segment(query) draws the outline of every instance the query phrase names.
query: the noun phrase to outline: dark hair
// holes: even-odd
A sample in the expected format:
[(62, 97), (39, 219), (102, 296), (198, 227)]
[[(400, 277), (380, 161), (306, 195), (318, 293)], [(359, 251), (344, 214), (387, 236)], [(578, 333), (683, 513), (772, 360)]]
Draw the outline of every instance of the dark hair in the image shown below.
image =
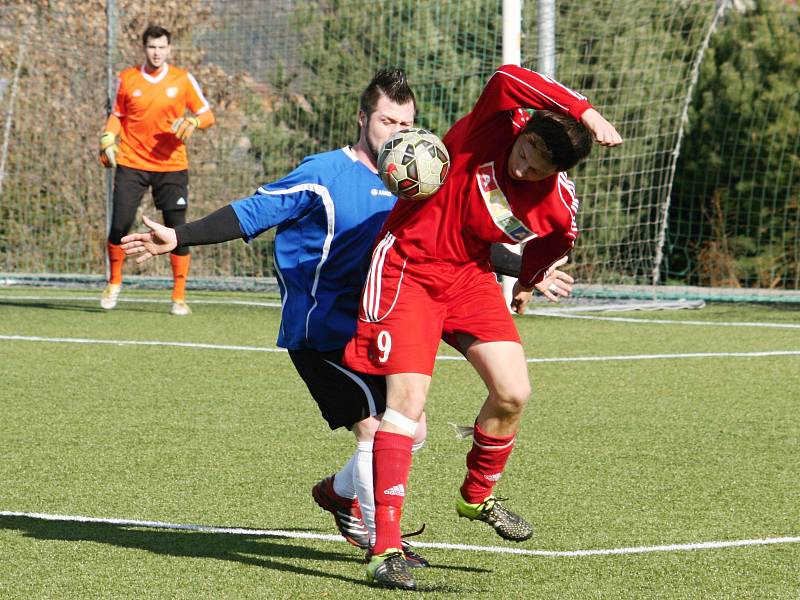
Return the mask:
[(401, 105), (413, 101), (415, 112), (417, 107), (415, 96), (408, 83), (404, 70), (400, 68), (388, 68), (377, 71), (373, 78), (360, 97), (359, 108), (369, 117), (374, 111), (381, 94), (385, 95), (391, 101)]
[(169, 31), (162, 27), (155, 25), (150, 24), (142, 34), (142, 43), (145, 47), (147, 44), (149, 39), (157, 39), (162, 37), (166, 37), (169, 45), (171, 39), (171, 35)]
[(582, 123), (569, 116), (550, 111), (543, 110), (535, 112), (524, 128), (523, 134), (535, 133), (543, 140), (549, 154), (548, 160), (561, 171), (568, 170), (582, 160), (589, 156), (593, 143), (592, 135)]

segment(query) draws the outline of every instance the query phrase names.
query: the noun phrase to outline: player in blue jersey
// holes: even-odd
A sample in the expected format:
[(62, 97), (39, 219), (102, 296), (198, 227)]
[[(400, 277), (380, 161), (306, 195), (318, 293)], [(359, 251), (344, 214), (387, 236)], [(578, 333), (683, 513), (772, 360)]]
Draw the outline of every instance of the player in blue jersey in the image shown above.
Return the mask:
[[(233, 202), (203, 218), (171, 229), (144, 217), (149, 233), (130, 234), (121, 240), (127, 254), (139, 254), (138, 263), (178, 247), (216, 243), (241, 238), (248, 241), (275, 227), (274, 257), (282, 301), (282, 314), (277, 344), (286, 349), (332, 430), (344, 426), (355, 434), (357, 449), (340, 471), (316, 484), (311, 491), (316, 502), (334, 515), (338, 529), (349, 542), (367, 550), (374, 527), (374, 509), (372, 475), (372, 440), (385, 408), (386, 387), (384, 378), (355, 373), (340, 364), (343, 350), (355, 330), (361, 290), (366, 277), (373, 243), (396, 199), (385, 187), (377, 174), (377, 153), (385, 141), (399, 130), (413, 126), (416, 111), (415, 97), (401, 69), (380, 70), (361, 95), (358, 114), (360, 134), (357, 144), (305, 158), (296, 169), (278, 181), (260, 187), (254, 195)], [(405, 546), (408, 564), (420, 567), (428, 563)], [(415, 439), (415, 450), (423, 444), (427, 432), (423, 425)]]

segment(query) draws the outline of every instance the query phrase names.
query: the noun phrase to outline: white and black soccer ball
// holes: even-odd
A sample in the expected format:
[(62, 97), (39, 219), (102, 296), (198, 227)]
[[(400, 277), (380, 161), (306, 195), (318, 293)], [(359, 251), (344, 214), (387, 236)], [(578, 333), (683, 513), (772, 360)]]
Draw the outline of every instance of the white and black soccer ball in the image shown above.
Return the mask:
[(382, 147), (378, 156), (378, 167), (380, 176), (386, 187), (396, 196), (409, 200), (424, 200), (436, 192), (444, 182), (450, 166), (449, 155), (446, 148), (438, 136), (425, 129), (412, 128), (398, 131)]

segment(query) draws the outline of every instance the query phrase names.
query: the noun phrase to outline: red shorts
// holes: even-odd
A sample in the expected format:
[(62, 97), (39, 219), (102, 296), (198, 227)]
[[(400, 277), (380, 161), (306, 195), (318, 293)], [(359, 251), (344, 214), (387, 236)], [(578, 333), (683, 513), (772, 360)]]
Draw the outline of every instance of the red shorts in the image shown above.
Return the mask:
[(440, 261), (414, 263), (405, 260), (391, 248), (391, 243), (384, 240), (377, 245), (362, 296), (356, 333), (346, 347), (343, 362), (353, 370), (373, 374), (418, 373), (431, 375), (440, 340), (444, 339), (452, 345), (456, 334), (467, 334), (481, 341), (511, 341), (520, 343), (519, 336), (495, 275), (474, 263), (456, 264)]

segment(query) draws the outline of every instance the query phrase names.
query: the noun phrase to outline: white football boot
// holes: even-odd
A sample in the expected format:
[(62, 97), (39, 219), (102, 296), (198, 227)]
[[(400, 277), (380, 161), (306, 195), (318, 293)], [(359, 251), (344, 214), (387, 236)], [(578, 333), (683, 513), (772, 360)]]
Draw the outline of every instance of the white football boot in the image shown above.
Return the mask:
[(191, 315), (191, 310), (187, 303), (183, 300), (177, 300), (172, 302), (171, 313), (173, 315), (182, 316)]
[(117, 304), (119, 295), (121, 290), (122, 284), (118, 284), (108, 283), (103, 291), (101, 295), (100, 304), (103, 309), (110, 310), (114, 308)]

